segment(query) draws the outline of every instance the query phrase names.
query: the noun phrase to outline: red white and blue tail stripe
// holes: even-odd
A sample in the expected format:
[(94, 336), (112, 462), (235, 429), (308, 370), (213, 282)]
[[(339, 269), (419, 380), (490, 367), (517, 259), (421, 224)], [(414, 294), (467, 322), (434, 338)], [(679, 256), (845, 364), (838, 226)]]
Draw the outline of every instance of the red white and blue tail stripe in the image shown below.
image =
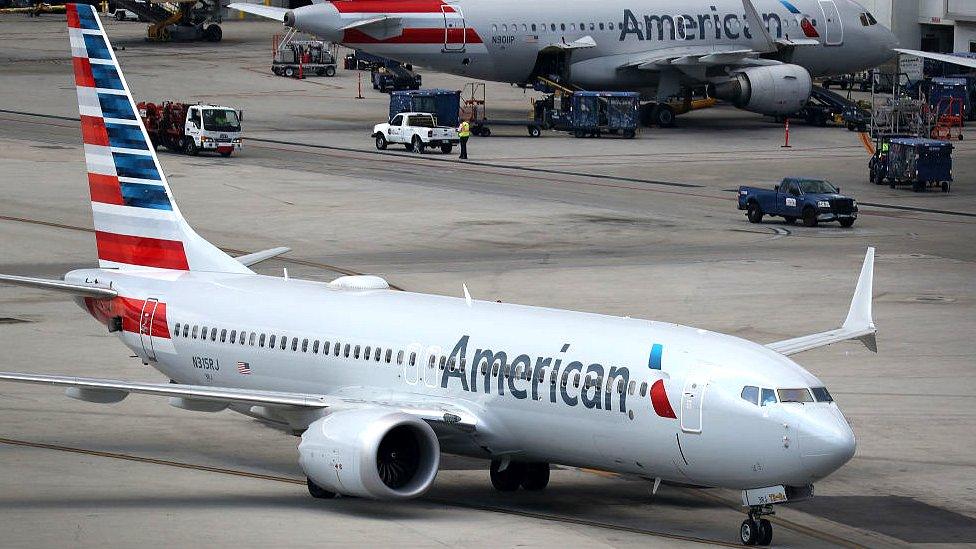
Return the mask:
[(115, 56), (94, 7), (84, 4), (67, 4), (66, 10), (94, 221), (99, 264), (101, 268), (142, 269), (146, 268), (230, 272), (252, 272), (244, 266), (196, 234), (180, 214)]

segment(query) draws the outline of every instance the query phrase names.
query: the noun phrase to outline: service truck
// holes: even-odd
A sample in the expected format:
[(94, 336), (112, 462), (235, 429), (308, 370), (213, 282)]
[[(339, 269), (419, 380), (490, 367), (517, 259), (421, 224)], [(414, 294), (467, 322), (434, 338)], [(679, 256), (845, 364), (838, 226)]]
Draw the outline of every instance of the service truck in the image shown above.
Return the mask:
[(225, 157), (242, 148), (241, 113), (229, 107), (206, 104), (191, 104), (167, 101), (162, 103), (139, 102), (138, 107), (140, 115), (154, 147), (163, 146), (170, 150), (196, 156), (202, 151), (214, 151)]
[(738, 210), (745, 210), (749, 221), (753, 223), (761, 223), (763, 216), (781, 216), (790, 224), (801, 218), (804, 225), (810, 227), (816, 226), (820, 222), (838, 221), (842, 227), (848, 228), (853, 225), (858, 215), (857, 203), (853, 198), (841, 195), (839, 189), (826, 180), (818, 179), (787, 177), (772, 190), (744, 186), (740, 186), (738, 192)]
[(436, 118), (432, 113), (410, 112), (398, 113), (387, 123), (379, 124), (374, 127), (372, 135), (377, 149), (382, 150), (386, 149), (389, 144), (404, 144), (407, 150), (422, 153), (429, 147), (439, 147), (442, 152), (446, 154), (451, 152), (455, 144), (459, 143), (459, 137), (456, 129), (451, 127), (437, 125)]

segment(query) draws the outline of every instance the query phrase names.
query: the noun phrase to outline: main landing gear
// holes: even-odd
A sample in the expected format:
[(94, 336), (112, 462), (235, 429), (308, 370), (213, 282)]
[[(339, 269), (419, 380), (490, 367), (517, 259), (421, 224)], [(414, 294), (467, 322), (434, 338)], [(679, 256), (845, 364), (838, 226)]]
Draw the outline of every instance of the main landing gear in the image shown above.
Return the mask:
[(508, 461), (507, 466), (503, 466), (503, 460), (496, 460), (491, 461), (490, 472), (491, 483), (496, 490), (503, 492), (510, 492), (515, 491), (520, 487), (526, 490), (533, 491), (543, 490), (548, 484), (550, 476), (549, 463), (539, 462), (531, 463)]
[(770, 505), (761, 506), (751, 506), (747, 519), (743, 521), (740, 527), (740, 540), (744, 545), (751, 546), (755, 545), (764, 546), (770, 545), (772, 540), (773, 534), (772, 525), (769, 520), (762, 518), (765, 515), (771, 515), (775, 513)]

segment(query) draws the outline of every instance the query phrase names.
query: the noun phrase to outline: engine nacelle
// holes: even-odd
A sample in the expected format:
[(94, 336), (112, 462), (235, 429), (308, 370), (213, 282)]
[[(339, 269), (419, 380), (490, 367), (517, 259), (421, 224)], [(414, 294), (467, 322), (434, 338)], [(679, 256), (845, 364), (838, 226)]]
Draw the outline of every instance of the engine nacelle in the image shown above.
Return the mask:
[(417, 497), (426, 492), (432, 484), (438, 470), (440, 453), (439, 443), (431, 427), (421, 419), (399, 412), (375, 408), (337, 411), (310, 424), (298, 446), (300, 467), (311, 480), (324, 489), (341, 494), (378, 499), (403, 499)]
[(715, 98), (732, 102), (737, 108), (768, 115), (787, 115), (795, 113), (806, 105), (812, 89), (812, 80), (808, 71), (801, 66), (790, 64), (780, 64), (745, 68), (734, 72), (729, 80), (710, 86), (710, 94)]

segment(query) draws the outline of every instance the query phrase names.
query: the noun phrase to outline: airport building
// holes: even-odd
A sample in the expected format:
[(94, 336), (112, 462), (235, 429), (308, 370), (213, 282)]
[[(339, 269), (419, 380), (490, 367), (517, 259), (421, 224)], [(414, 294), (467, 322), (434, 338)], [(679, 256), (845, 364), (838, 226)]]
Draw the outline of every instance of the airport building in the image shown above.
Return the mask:
[(955, 52), (976, 52), (976, 2), (968, 0), (860, 0), (863, 5), (870, 10), (880, 23), (890, 28), (900, 41), (901, 46), (905, 48), (944, 53)]

